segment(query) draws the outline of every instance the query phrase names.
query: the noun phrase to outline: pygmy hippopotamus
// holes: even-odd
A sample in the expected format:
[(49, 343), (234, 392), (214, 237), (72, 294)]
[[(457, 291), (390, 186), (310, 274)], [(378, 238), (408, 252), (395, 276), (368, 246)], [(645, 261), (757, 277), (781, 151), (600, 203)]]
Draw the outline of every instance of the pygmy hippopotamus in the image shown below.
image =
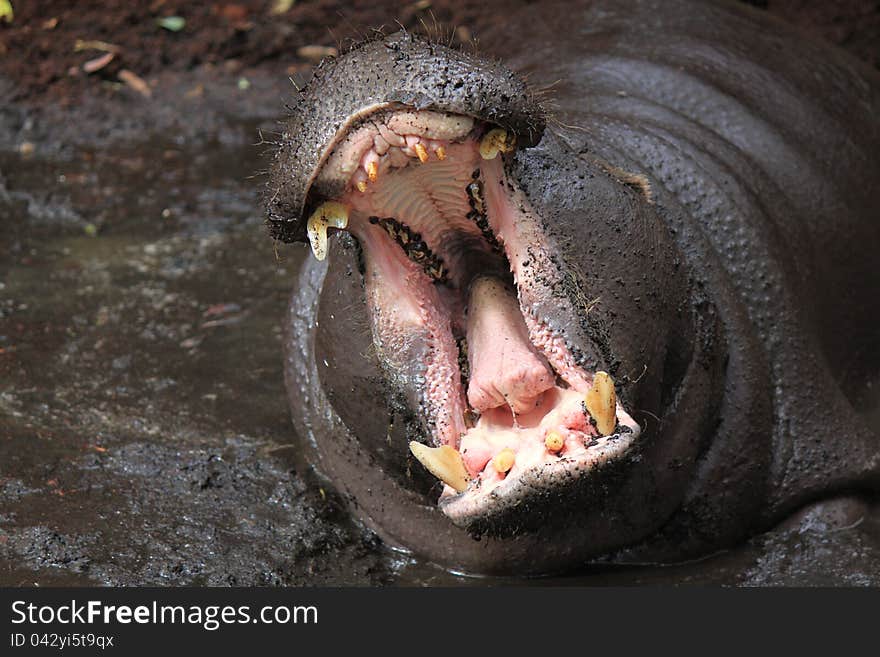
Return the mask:
[(303, 265), (292, 297), (286, 331), (286, 379), (295, 428), (316, 471), (333, 483), (357, 516), (387, 541), (449, 568), (474, 573), (548, 573), (596, 559), (674, 560), (712, 551), (770, 526), (798, 508), (837, 493), (872, 492), (880, 488), (880, 438), (866, 423), (856, 401), (880, 370), (880, 223), (877, 210), (880, 175), (880, 83), (874, 70), (746, 6), (711, 2), (615, 0), (531, 6), (509, 17), (471, 53), (407, 32), (376, 36), (319, 66), (294, 102), (271, 166), (267, 197), (268, 227), (275, 240), (308, 242), (315, 256)]

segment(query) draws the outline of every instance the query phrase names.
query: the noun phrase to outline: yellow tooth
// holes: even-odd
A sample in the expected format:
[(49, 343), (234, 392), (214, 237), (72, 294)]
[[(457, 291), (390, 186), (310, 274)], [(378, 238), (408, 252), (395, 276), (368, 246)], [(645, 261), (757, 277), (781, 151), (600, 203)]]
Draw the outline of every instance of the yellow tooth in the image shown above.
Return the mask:
[(557, 431), (549, 431), (545, 437), (545, 446), (548, 451), (556, 453), (560, 451), (564, 445), (564, 439)]
[(356, 185), (357, 189), (362, 193), (365, 193), (367, 189), (367, 183), (364, 181), (358, 181)]
[(368, 163), (366, 171), (370, 182), (375, 182), (378, 177), (378, 167), (376, 161), (372, 161)]
[(428, 154), (426, 149), (422, 143), (416, 143), (413, 147), (419, 159), (423, 163), (428, 160)]
[(307, 223), (307, 233), (313, 253), (318, 260), (325, 260), (327, 253), (327, 227), (342, 229), (346, 227), (348, 222), (348, 208), (343, 204), (333, 201), (328, 201), (319, 206), (311, 215)]
[(438, 159), (442, 161), (445, 160), (446, 156), (446, 152), (444, 147), (443, 146), (439, 146), (435, 149), (435, 153)]
[(495, 158), (499, 152), (505, 153), (513, 150), (516, 140), (515, 135), (508, 132), (500, 128), (495, 128), (485, 134), (480, 143), (479, 149), (481, 157), (486, 160), (490, 160)]
[(595, 373), (591, 389), (586, 393), (585, 403), (587, 410), (594, 420), (599, 433), (604, 436), (612, 434), (616, 425), (616, 395), (613, 380), (606, 372), (600, 371)]
[(467, 489), (469, 476), (460, 453), (449, 445), (443, 445), (436, 448), (432, 448), (412, 440), (409, 444), (412, 453), (427, 470), (458, 492), (462, 492)]
[(498, 453), (493, 459), (492, 462), (493, 466), (498, 473), (503, 474), (509, 472), (515, 462), (516, 454), (511, 448), (505, 448)]

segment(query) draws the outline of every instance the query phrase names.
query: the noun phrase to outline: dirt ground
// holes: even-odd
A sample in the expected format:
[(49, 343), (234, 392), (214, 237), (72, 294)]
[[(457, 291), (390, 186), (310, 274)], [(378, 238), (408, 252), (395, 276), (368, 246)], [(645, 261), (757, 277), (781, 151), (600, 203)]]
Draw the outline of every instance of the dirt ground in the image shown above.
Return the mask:
[[(300, 244), (275, 249), (264, 233), (260, 197), (266, 148), (292, 88), (329, 49), (342, 49), (374, 27), (441, 25), (453, 42), (469, 41), (523, 0), (506, 4), (451, 0), (414, 2), (297, 0), (287, 8), (276, 0), (196, 3), (182, 0), (45, 2), (11, 1), (16, 15), (0, 27), (0, 292), (0, 585), (165, 585), (482, 584), (389, 550), (351, 520), (333, 493), (313, 477), (293, 449), (281, 369), (280, 323), (294, 275), (306, 250)], [(697, 564), (661, 568), (590, 568), (565, 583), (871, 584), (880, 582), (880, 513), (866, 509), (867, 521), (844, 533), (850, 520), (812, 519), (754, 539), (740, 549)], [(876, 3), (781, 0), (757, 4), (880, 67), (880, 7)]]
[[(37, 2), (12, 2), (16, 13), (11, 23), (0, 22), (0, 76), (16, 82), (8, 100), (71, 105), (83, 94), (98, 94), (110, 99), (126, 79), (125, 70), (150, 84), (151, 78), (164, 71), (188, 71), (200, 66), (216, 67), (228, 73), (258, 65), (274, 72), (292, 74), (307, 69), (330, 49), (344, 49), (353, 40), (375, 28), (402, 26), (412, 29), (438, 24), (449, 30), (452, 42), (468, 42), (486, 26), (503, 20), (504, 11), (526, 4), (529, 0), (508, 0), (499, 11), (499, 4), (470, 0), (424, 0), (413, 2), (378, 0), (343, 2), (328, 0), (285, 2), (281, 0), (243, 0), (236, 2), (192, 2), (185, 0), (158, 0), (134, 2), (127, 0), (85, 0), (78, 2), (44, 0)], [(880, 5), (862, 0), (754, 0), (749, 2), (845, 49), (876, 66), (880, 66)], [(159, 26), (178, 27), (168, 18), (172, 17), (184, 20), (176, 31)]]
[[(92, 1), (23, 3), (12, 24), (0, 28), (0, 74), (18, 82), (11, 100), (38, 99), (42, 102), (72, 103), (83, 93), (112, 95), (122, 70), (129, 70), (146, 80), (164, 71), (186, 71), (205, 65), (232, 72), (244, 67), (259, 65), (282, 75), (306, 69), (328, 52), (341, 49), (374, 28), (403, 26), (413, 29), (440, 24), (459, 27), (452, 39), (467, 40), (487, 22), (499, 19), (486, 2), (444, 0), (408, 3), (384, 0), (349, 2), (293, 2), (287, 10), (276, 0), (195, 3), (184, 0), (157, 0), (131, 3), (127, 0)], [(90, 75), (83, 68), (88, 62), (112, 53), (112, 61)], [(158, 22), (173, 16), (185, 21), (177, 32), (161, 27)], [(526, 4), (521, 0), (507, 3), (511, 6)]]

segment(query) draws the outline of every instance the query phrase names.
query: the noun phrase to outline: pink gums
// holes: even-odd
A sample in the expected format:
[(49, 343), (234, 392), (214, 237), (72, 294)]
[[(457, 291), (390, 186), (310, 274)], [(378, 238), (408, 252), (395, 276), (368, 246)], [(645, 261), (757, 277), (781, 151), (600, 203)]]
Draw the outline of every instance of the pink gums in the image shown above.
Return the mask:
[[(362, 220), (350, 227), (362, 241), (366, 258), (366, 290), (373, 321), (374, 341), (384, 353), (386, 361), (394, 363), (397, 354), (405, 352), (403, 341), (424, 338), (428, 351), (423, 373), (425, 384), (423, 395), (429, 417), (434, 421), (440, 442), (457, 448), (459, 438), (467, 429), (464, 419), (465, 405), (457, 362), (458, 351), (452, 332), (450, 317), (437, 290), (423, 271), (404, 257), (401, 251), (381, 229)], [(395, 363), (399, 367), (411, 367), (414, 363)]]

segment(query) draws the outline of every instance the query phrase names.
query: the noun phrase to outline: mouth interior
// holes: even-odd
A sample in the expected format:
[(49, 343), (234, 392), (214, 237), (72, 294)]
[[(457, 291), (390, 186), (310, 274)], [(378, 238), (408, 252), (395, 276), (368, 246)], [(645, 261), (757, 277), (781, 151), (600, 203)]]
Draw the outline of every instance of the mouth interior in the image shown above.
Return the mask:
[[(557, 273), (545, 235), (522, 193), (504, 173), (503, 158), (513, 147), (513, 135), (465, 116), (423, 111), (389, 111), (363, 120), (336, 143), (316, 179), (346, 190), (334, 200), (336, 212), (345, 212), (348, 221), (336, 222), (357, 236), (363, 249), (367, 298), (373, 320), (373, 337), (384, 366), (418, 411), (433, 446), (456, 450), (452, 465), (419, 459), (445, 482), (440, 505), (453, 519), (471, 514), (508, 492), (512, 495), (524, 478), (552, 483), (554, 472), (574, 468), (586, 470), (627, 450), (640, 430), (615, 397), (612, 384), (601, 386), (596, 373), (582, 369), (563, 335), (540, 316), (541, 302), (551, 295)], [(327, 237), (320, 225), (314, 233), (309, 226), (313, 245)], [(579, 311), (567, 300), (553, 298), (573, 315)]]

